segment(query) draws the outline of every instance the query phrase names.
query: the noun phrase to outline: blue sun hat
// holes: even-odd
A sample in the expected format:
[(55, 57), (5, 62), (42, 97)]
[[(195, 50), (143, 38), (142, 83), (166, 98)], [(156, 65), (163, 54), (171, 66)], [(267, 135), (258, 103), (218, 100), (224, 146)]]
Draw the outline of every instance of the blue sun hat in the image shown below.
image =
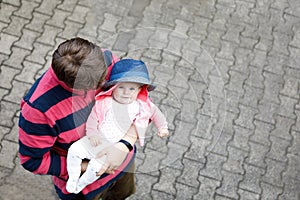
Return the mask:
[(109, 80), (104, 84), (104, 88), (107, 88), (118, 83), (123, 82), (129, 82), (140, 83), (148, 86), (147, 88), (149, 92), (153, 90), (157, 87), (153, 84), (152, 84), (150, 80), (148, 71), (146, 66), (144, 62), (140, 60), (128, 59), (123, 59), (119, 61), (113, 66), (113, 67), (111, 71)]

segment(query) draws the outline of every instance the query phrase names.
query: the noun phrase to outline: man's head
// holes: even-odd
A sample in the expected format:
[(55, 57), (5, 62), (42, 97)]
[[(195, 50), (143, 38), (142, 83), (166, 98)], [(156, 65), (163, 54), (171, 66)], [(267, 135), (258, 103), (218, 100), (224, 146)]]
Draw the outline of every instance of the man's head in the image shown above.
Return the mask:
[(59, 80), (63, 81), (67, 86), (71, 88), (83, 90), (94, 89), (99, 88), (104, 81), (107, 69), (102, 51), (100, 47), (92, 43), (87, 40), (78, 37), (66, 41), (60, 44), (53, 54), (52, 63), (52, 67)]

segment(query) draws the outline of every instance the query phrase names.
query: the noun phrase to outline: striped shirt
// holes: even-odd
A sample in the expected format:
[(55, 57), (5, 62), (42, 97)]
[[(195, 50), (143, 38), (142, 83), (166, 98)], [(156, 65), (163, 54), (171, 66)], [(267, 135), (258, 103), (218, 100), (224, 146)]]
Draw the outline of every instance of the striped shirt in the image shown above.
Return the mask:
[[(19, 155), (22, 166), (27, 170), (37, 174), (47, 174), (51, 175), (57, 192), (61, 199), (72, 199), (75, 194), (70, 194), (66, 191), (65, 187), (68, 176), (66, 166), (66, 159), (67, 151), (71, 144), (81, 138), (85, 133), (86, 122), (94, 103), (96, 91), (92, 90), (87, 92), (77, 90), (73, 90), (68, 87), (61, 81), (57, 78), (51, 66), (34, 84), (25, 96), (21, 102), (21, 111), (19, 121)], [(82, 192), (88, 200), (91, 198), (103, 190), (113, 181), (122, 175), (122, 171), (130, 165), (134, 157), (134, 153), (130, 152), (121, 166), (115, 171), (119, 172), (112, 175), (105, 174), (94, 183), (85, 188)], [(114, 63), (119, 59), (106, 50), (104, 53), (106, 62), (109, 66), (109, 73)]]

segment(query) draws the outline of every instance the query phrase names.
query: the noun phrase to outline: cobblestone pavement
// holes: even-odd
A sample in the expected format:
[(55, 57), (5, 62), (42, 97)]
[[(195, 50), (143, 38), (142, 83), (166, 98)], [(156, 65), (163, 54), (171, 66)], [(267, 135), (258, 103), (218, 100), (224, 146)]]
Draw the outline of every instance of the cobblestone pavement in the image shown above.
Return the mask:
[(159, 87), (151, 94), (155, 103), (166, 113), (172, 134), (168, 139), (161, 139), (155, 136), (155, 129), (151, 127), (145, 148), (139, 147), (136, 162), (137, 193), (128, 199), (166, 199), (223, 200), (227, 199), (256, 200), (299, 200), (300, 182), (300, 104), (299, 100), (300, 60), (300, 1), (294, 0), (102, 0), (0, 0), (0, 96), (1, 100), (0, 123), (0, 199), (7, 200), (57, 199), (52, 187), (49, 176), (38, 176), (25, 171), (19, 164), (17, 155), (18, 145), (17, 125), (19, 113), (19, 102), (36, 78), (49, 67), (52, 53), (59, 43), (72, 37), (81, 36), (111, 50), (120, 57), (129, 57), (143, 59), (148, 66), (153, 80)]

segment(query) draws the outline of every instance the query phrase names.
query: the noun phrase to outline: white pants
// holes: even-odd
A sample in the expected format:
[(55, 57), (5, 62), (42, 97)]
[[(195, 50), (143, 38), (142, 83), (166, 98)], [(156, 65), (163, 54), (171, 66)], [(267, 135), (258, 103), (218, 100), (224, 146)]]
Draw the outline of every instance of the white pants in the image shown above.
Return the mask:
[[(86, 136), (72, 144), (68, 151), (67, 158), (67, 169), (69, 177), (66, 187), (67, 191), (71, 193), (79, 193), (83, 188), (97, 180), (101, 176), (96, 176), (97, 173), (106, 161), (106, 156), (101, 157), (96, 159), (97, 153), (103, 149), (112, 144), (108, 141), (102, 141), (97, 147), (93, 147), (90, 143), (89, 139)], [(82, 159), (90, 159), (86, 170), (80, 177), (81, 171), (81, 167)]]

